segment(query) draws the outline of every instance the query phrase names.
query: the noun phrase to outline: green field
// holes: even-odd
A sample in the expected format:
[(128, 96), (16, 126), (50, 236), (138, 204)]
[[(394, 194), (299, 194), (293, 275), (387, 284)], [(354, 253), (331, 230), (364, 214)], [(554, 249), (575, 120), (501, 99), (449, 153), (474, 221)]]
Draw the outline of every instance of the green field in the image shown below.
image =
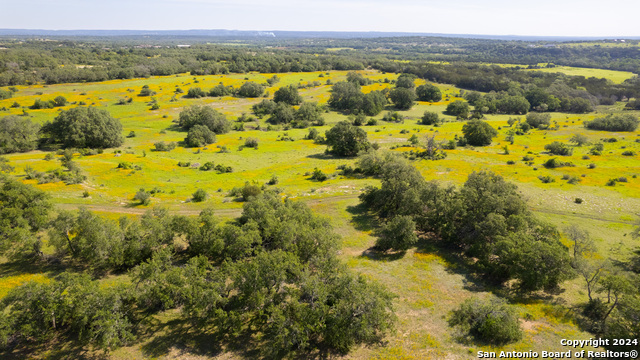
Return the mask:
[[(125, 214), (140, 214), (153, 206), (164, 206), (177, 213), (194, 216), (206, 207), (213, 207), (222, 218), (234, 218), (240, 214), (242, 203), (227, 195), (231, 189), (253, 180), (263, 185), (275, 174), (281, 195), (307, 202), (315, 212), (329, 219), (342, 238), (340, 258), (354, 270), (380, 282), (398, 296), (395, 301), (398, 324), (384, 346), (361, 347), (344, 358), (355, 359), (473, 359), (478, 350), (493, 351), (497, 349), (456, 342), (446, 321), (447, 313), (471, 296), (487, 297), (498, 291), (477, 280), (456, 258), (435, 248), (417, 248), (398, 260), (381, 259), (367, 251), (374, 243), (375, 220), (358, 207), (358, 196), (367, 185), (379, 185), (379, 179), (343, 177), (336, 168), (344, 164), (352, 165), (356, 160), (325, 155), (326, 146), (303, 139), (309, 130), (275, 127), (269, 132), (265, 120), (244, 124), (245, 130), (218, 135), (216, 143), (200, 149), (179, 146), (171, 152), (152, 152), (154, 142), (181, 142), (186, 135), (175, 123), (182, 108), (195, 104), (208, 104), (234, 120), (263, 99), (221, 98), (186, 99), (178, 96), (171, 102), (176, 87), (209, 89), (220, 83), (237, 87), (247, 80), (263, 83), (274, 74), (253, 74), (193, 76), (185, 75), (81, 84), (18, 86), (19, 92), (10, 99), (0, 100), (0, 109), (17, 102), (23, 107), (1, 112), (0, 116), (27, 112), (34, 122), (43, 123), (54, 119), (59, 109), (35, 110), (26, 109), (38, 98), (45, 100), (61, 95), (71, 102), (81, 102), (105, 109), (122, 122), (124, 135), (135, 132), (119, 149), (108, 149), (102, 154), (76, 158), (88, 180), (75, 186), (62, 183), (39, 184), (34, 180), (23, 180), (49, 193), (59, 209), (75, 209), (81, 206), (115, 217)], [(583, 123), (605, 113), (622, 111), (622, 102), (612, 106), (600, 106), (595, 113), (583, 115), (552, 113), (552, 123), (557, 122), (558, 130), (533, 130), (516, 138), (512, 145), (505, 140), (509, 115), (487, 115), (487, 120), (499, 133), (490, 146), (448, 149), (446, 159), (437, 161), (419, 160), (413, 163), (427, 180), (461, 185), (472, 171), (492, 170), (516, 185), (536, 215), (562, 228), (572, 223), (590, 230), (602, 255), (626, 261), (638, 244), (627, 235), (634, 229), (640, 207), (640, 132), (618, 133), (585, 130)], [(524, 337), (520, 342), (500, 348), (508, 351), (545, 350), (563, 351), (558, 341), (563, 338), (588, 339), (593, 335), (582, 331), (570, 314), (572, 306), (587, 301), (583, 283), (577, 278), (564, 284), (562, 293), (515, 304), (523, 319)], [(442, 113), (449, 102), (460, 99), (459, 89), (449, 85), (437, 84), (444, 94), (441, 103), (419, 103), (410, 110), (401, 112), (406, 117), (403, 123), (385, 123), (380, 113), (377, 126), (364, 126), (370, 141), (380, 145), (380, 149), (398, 152), (418, 150), (407, 141), (414, 133), (422, 140), (435, 133), (437, 140), (449, 140), (461, 135), (462, 122), (443, 114), (446, 122), (438, 127), (419, 125), (418, 120), (426, 110)], [(170, 338), (178, 313), (171, 311), (153, 317), (153, 337), (143, 337), (140, 343), (108, 353), (110, 359), (230, 359), (243, 357), (232, 350), (221, 355), (212, 354), (207, 340), (192, 336), (173, 343)], [(278, 74), (282, 81), (267, 89), (270, 97), (282, 85), (320, 81), (322, 85), (300, 90), (304, 100), (327, 104), (330, 84), (346, 79), (346, 71)], [(593, 143), (614, 137), (615, 142), (606, 142), (602, 156), (589, 156), (589, 146), (573, 147), (573, 155), (561, 158), (576, 165), (549, 170), (541, 166), (549, 157), (543, 146), (554, 141), (567, 142), (576, 133), (585, 134)], [(7, 261), (0, 265), (0, 298), (11, 288), (30, 280), (43, 281), (60, 271), (55, 268), (17, 268)], [(42, 172), (60, 167), (57, 156), (47, 162), (43, 151), (7, 155), (16, 176), (23, 178), (26, 165)], [(534, 70), (605, 78), (619, 83), (634, 75), (626, 72), (566, 67)], [(97, 352), (74, 349), (73, 344), (63, 343), (37, 350), (31, 357), (42, 359), (63, 358), (81, 353), (87, 358), (103, 356)], [(203, 164), (208, 161), (233, 167), (233, 173), (221, 174), (176, 166), (179, 161)], [(149, 207), (140, 205), (132, 198), (140, 188), (163, 190), (153, 196)], [(150, 111), (149, 98), (136, 96), (145, 84), (155, 92), (160, 109)], [(324, 114), (328, 124), (317, 129), (321, 134), (348, 116), (331, 111)], [(205, 203), (190, 203), (192, 193), (201, 187), (211, 195)], [(360, 72), (372, 80), (395, 79), (397, 75), (370, 71)], [(330, 176), (325, 182), (312, 181), (309, 175), (316, 167)], [(247, 136), (258, 138), (258, 149), (241, 148)], [(116, 167), (125, 160), (139, 166), (141, 170), (121, 170)], [(364, 91), (380, 90), (393, 85), (382, 82), (363, 87)], [(582, 179), (574, 186), (561, 179), (564, 174)], [(127, 275), (106, 277), (103, 282), (128, 281)], [(606, 187), (608, 179), (624, 177), (628, 180)], [(117, 101), (127, 96), (133, 97), (132, 104), (116, 105)], [(538, 176), (551, 176), (556, 181), (545, 185)], [(521, 159), (528, 155), (534, 157), (532, 166)], [(620, 156), (623, 151), (635, 151), (635, 156)], [(295, 141), (279, 140), (288, 136)], [(220, 152), (224, 145), (230, 152)], [(585, 201), (577, 205), (575, 198)]]

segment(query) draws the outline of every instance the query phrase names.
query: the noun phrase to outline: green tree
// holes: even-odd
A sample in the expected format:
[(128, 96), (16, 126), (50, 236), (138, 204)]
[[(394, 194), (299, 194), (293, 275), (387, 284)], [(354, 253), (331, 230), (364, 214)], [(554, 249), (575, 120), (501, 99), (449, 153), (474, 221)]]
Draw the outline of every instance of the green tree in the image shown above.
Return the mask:
[(441, 123), (441, 119), (439, 117), (438, 113), (429, 111), (425, 111), (421, 119), (421, 124), (424, 125), (437, 125)]
[(195, 202), (202, 202), (206, 200), (208, 195), (206, 191), (202, 189), (199, 189), (194, 192), (192, 196), (192, 201)]
[(254, 82), (249, 81), (244, 83), (243, 83), (241, 87), (239, 88), (238, 93), (241, 97), (246, 97), (253, 98), (262, 96), (264, 93), (264, 87), (261, 85)]
[(61, 144), (66, 147), (85, 148), (108, 148), (121, 146), (124, 141), (122, 134), (122, 126), (119, 120), (114, 118), (105, 110), (92, 107), (76, 107), (62, 112), (51, 122), (47, 122), (42, 128), (42, 132), (50, 137), (50, 141)]
[(187, 137), (184, 140), (188, 147), (199, 147), (208, 145), (216, 142), (216, 138), (215, 133), (210, 130), (207, 126), (201, 125), (195, 125), (189, 129)]
[(13, 115), (0, 118), (0, 154), (4, 154), (16, 152), (24, 152), (36, 149), (39, 139), (38, 134), (40, 126), (27, 118)]
[(328, 151), (333, 154), (340, 156), (356, 156), (359, 152), (368, 150), (367, 149), (371, 146), (367, 138), (367, 133), (362, 129), (353, 125), (347, 121), (341, 121), (329, 130), (325, 134)]
[(457, 100), (450, 103), (447, 107), (445, 113), (449, 115), (455, 116), (459, 119), (467, 119), (469, 116), (469, 107), (468, 103), (460, 100)]
[(486, 300), (474, 299), (468, 299), (457, 309), (452, 312), (448, 320), (450, 326), (459, 328), (481, 342), (485, 342), (496, 345), (502, 345), (515, 342), (522, 338), (522, 330), (515, 310), (510, 307), (505, 301), (497, 299)]
[(58, 107), (62, 107), (67, 105), (68, 103), (67, 99), (64, 97), (60, 95), (60, 96), (55, 97), (53, 101), (55, 106)]
[(396, 81), (396, 87), (399, 88), (413, 89), (415, 88), (415, 84), (414, 82), (416, 78), (416, 76), (412, 74), (401, 74)]
[(485, 146), (491, 144), (493, 138), (498, 135), (497, 131), (486, 122), (479, 120), (472, 120), (463, 125), (462, 130), (464, 137), (468, 144), (475, 146)]
[(391, 219), (381, 230), (381, 235), (376, 242), (376, 247), (383, 251), (393, 250), (400, 251), (404, 251), (415, 245), (418, 239), (415, 233), (416, 228), (415, 223), (411, 217), (399, 215)]
[(231, 122), (227, 119), (225, 115), (208, 106), (203, 106), (195, 105), (186, 108), (181, 111), (179, 115), (179, 125), (185, 129), (190, 129), (196, 125), (202, 125), (208, 127), (213, 132), (217, 134), (221, 134), (229, 132), (231, 129)]
[(284, 86), (279, 89), (274, 93), (274, 97), (273, 101), (277, 103), (284, 103), (290, 105), (296, 105), (300, 104), (303, 100), (301, 96), (299, 95), (297, 87), (293, 85)]
[(0, 191), (0, 222), (0, 253), (10, 258), (16, 256), (24, 256), (41, 255), (41, 242), (37, 234), (47, 225), (49, 213), (52, 208), (48, 195), (42, 191), (31, 186), (5, 177), (0, 177), (1, 186)]
[(199, 98), (206, 97), (206, 92), (204, 91), (199, 87), (192, 87), (188, 89), (187, 94), (183, 97), (187, 98), (191, 98), (194, 99)]
[(271, 115), (267, 121), (273, 124), (288, 124), (294, 121), (296, 116), (296, 112), (291, 106), (284, 102), (279, 102), (275, 107)]
[(526, 123), (530, 125), (531, 127), (539, 129), (545, 129), (549, 127), (550, 123), (551, 115), (547, 113), (529, 113), (526, 117)]
[(322, 115), (322, 111), (317, 103), (307, 102), (303, 102), (299, 109), (295, 113), (295, 118), (299, 121), (312, 123), (315, 125), (324, 125), (325, 121)]
[(423, 101), (434, 102), (438, 102), (442, 100), (442, 96), (441, 92), (437, 86), (430, 84), (425, 84), (417, 87), (416, 89), (416, 93), (418, 100)]
[(409, 110), (414, 104), (416, 97), (415, 91), (411, 88), (397, 87), (389, 93), (389, 97), (394, 104), (395, 107), (402, 110)]

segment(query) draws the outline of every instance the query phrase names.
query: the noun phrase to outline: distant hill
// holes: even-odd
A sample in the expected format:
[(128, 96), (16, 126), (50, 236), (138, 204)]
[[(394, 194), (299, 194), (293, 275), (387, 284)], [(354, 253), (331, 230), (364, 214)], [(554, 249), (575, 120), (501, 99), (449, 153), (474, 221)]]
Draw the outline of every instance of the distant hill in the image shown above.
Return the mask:
[(120, 36), (135, 37), (143, 36), (152, 37), (210, 37), (233, 38), (335, 38), (339, 39), (420, 36), (430, 36), (460, 38), (502, 40), (543, 41), (569, 41), (615, 39), (640, 39), (640, 36), (630, 37), (578, 37), (556, 36), (535, 36), (501, 35), (455, 34), (431, 33), (399, 32), (342, 32), (320, 31), (250, 31), (215, 29), (209, 30), (55, 30), (33, 29), (0, 29), (0, 36), (48, 36), (71, 37), (79, 36), (90, 37), (116, 37)]

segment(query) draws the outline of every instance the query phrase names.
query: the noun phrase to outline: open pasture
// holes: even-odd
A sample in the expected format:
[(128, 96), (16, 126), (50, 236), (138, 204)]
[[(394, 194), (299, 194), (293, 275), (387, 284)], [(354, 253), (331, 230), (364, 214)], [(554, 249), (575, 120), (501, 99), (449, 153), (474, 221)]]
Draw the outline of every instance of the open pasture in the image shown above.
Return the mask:
[[(127, 137), (122, 147), (75, 159), (88, 179), (80, 185), (66, 185), (62, 183), (37, 184), (36, 180), (24, 180), (50, 193), (59, 208), (72, 209), (82, 206), (114, 217), (124, 214), (138, 214), (154, 206), (163, 206), (182, 214), (194, 215), (206, 207), (214, 207), (223, 218), (234, 218), (239, 214), (242, 203), (227, 195), (231, 189), (251, 180), (263, 185), (275, 174), (281, 195), (306, 200), (314, 211), (328, 218), (342, 237), (341, 258), (353, 270), (379, 281), (396, 294), (397, 326), (383, 347), (362, 347), (347, 357), (358, 359), (472, 359), (477, 351), (563, 350), (558, 339), (568, 338), (588, 339), (592, 334), (581, 331), (568, 311), (574, 303), (586, 301), (580, 278), (564, 283), (566, 291), (549, 299), (515, 303), (524, 321), (524, 339), (501, 349), (458, 343), (446, 323), (446, 314), (468, 296), (489, 297), (494, 289), (476, 280), (456, 258), (426, 245), (410, 251), (401, 259), (379, 258), (369, 250), (374, 243), (375, 221), (358, 207), (358, 196), (367, 185), (379, 185), (377, 179), (341, 175), (337, 166), (355, 164), (353, 158), (339, 158), (325, 154), (325, 146), (304, 138), (310, 130), (270, 126), (265, 119), (244, 123), (244, 130), (218, 135), (216, 143), (202, 148), (184, 148), (180, 143), (187, 134), (175, 124), (183, 107), (196, 104), (210, 105), (234, 121), (244, 113), (251, 116), (251, 106), (263, 100), (231, 97), (191, 99), (181, 97), (193, 86), (207, 91), (220, 83), (237, 87), (246, 81), (264, 82), (274, 74), (250, 74), (195, 76), (185, 75), (81, 84), (20, 86), (13, 98), (0, 101), (0, 107), (9, 108), (0, 116), (25, 113), (40, 124), (53, 119), (59, 110), (28, 110), (36, 99), (52, 99), (61, 94), (77, 106), (79, 102), (106, 109), (123, 123), (123, 136), (135, 131), (135, 137)], [(596, 114), (576, 115), (553, 113), (551, 121), (557, 129), (535, 130), (516, 136), (512, 145), (506, 138), (509, 118), (521, 116), (487, 115), (487, 120), (499, 133), (490, 146), (449, 149), (445, 160), (418, 160), (413, 163), (426, 179), (461, 185), (472, 171), (492, 170), (518, 186), (536, 215), (561, 227), (573, 224), (582, 225), (593, 234), (598, 248), (605, 255), (625, 261), (635, 245), (630, 236), (640, 208), (640, 132), (622, 133), (586, 130), (583, 123), (608, 112), (622, 112), (623, 104), (599, 107)], [(382, 121), (383, 113), (377, 116), (377, 126), (363, 126), (370, 141), (389, 151), (404, 152), (420, 150), (408, 141), (415, 133), (423, 144), (428, 135), (445, 142), (461, 135), (462, 122), (442, 113), (449, 102), (460, 99), (460, 88), (439, 84), (444, 100), (436, 103), (418, 102), (411, 110), (399, 112), (406, 118), (400, 124)], [(149, 358), (195, 359), (216, 357), (204, 339), (186, 336), (179, 344), (171, 342), (172, 326), (180, 322), (175, 313), (167, 312), (151, 320), (155, 336), (108, 354), (112, 359)], [(304, 100), (327, 104), (331, 84), (346, 79), (346, 71), (278, 74), (280, 81), (267, 89), (270, 98), (281, 85), (319, 83), (299, 90)], [(23, 176), (26, 165), (43, 172), (60, 167), (58, 156), (45, 161), (46, 151), (6, 155), (18, 176)], [(567, 144), (574, 134), (584, 134), (591, 143), (604, 143), (604, 150), (599, 157), (589, 154), (591, 145), (572, 146), (572, 156), (549, 155), (543, 146), (558, 140)], [(17, 274), (5, 262), (0, 281), (0, 297), (12, 287), (29, 280), (44, 281), (57, 270), (48, 268), (39, 273)], [(622, 82), (627, 74), (612, 71), (558, 67), (536, 71), (561, 71), (573, 75), (605, 77)], [(389, 88), (397, 75), (363, 70), (364, 76), (378, 82), (363, 87), (364, 92)], [(181, 162), (204, 164), (209, 161), (234, 168), (232, 173), (223, 174), (176, 165)], [(42, 359), (62, 358), (75, 352), (70, 344), (61, 344), (59, 349), (44, 349), (35, 356)], [(438, 112), (446, 123), (436, 127), (417, 124), (426, 110)], [(327, 124), (317, 128), (321, 134), (348, 116), (331, 111), (324, 114)], [(140, 205), (132, 198), (139, 189), (156, 190), (149, 206)], [(159, 110), (150, 110), (151, 97), (137, 96), (144, 84), (154, 91)], [(574, 165), (547, 170), (542, 164), (554, 156)], [(152, 151), (155, 142), (177, 142), (179, 146), (169, 152)], [(196, 189), (205, 189), (210, 197), (203, 203), (189, 202)], [(309, 179), (315, 167), (330, 175), (323, 183)], [(258, 149), (242, 147), (247, 137), (258, 139)], [(140, 169), (118, 170), (118, 163), (127, 161)], [(232, 350), (216, 358), (242, 358)], [(130, 104), (118, 105), (117, 101), (126, 97), (134, 98)], [(626, 178), (608, 187), (607, 183), (611, 178)], [(569, 176), (579, 178), (577, 185), (566, 182)], [(539, 177), (550, 177), (555, 181), (544, 184)], [(127, 281), (126, 275), (105, 281)], [(633, 156), (622, 156), (623, 151), (633, 151)], [(21, 108), (10, 108), (17, 101)]]

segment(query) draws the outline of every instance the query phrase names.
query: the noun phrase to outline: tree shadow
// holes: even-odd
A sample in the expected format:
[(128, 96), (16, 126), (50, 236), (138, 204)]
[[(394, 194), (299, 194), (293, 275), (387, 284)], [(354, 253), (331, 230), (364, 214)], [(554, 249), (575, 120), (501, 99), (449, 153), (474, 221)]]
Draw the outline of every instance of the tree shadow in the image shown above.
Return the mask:
[(406, 255), (406, 251), (386, 252), (379, 251), (372, 247), (362, 252), (361, 257), (365, 257), (372, 260), (388, 262), (402, 259)]
[(28, 342), (19, 343), (0, 352), (0, 358), (10, 360), (39, 358), (39, 355), (47, 353), (47, 359), (67, 359), (90, 360), (105, 360), (109, 359), (109, 354), (102, 351), (93, 351), (86, 348), (81, 342), (76, 339), (65, 338), (64, 336), (60, 338), (56, 338), (51, 341), (36, 344)]
[(375, 230), (378, 226), (374, 215), (369, 212), (364, 204), (360, 203), (361, 204), (347, 206), (346, 211), (351, 214), (351, 223), (356, 230), (365, 232)]
[(172, 124), (164, 129), (164, 130), (168, 131), (181, 132), (188, 132), (184, 128), (175, 123)]
[(330, 154), (320, 153), (316, 154), (314, 154), (306, 156), (307, 158), (324, 160), (328, 160), (332, 159), (341, 158)]

